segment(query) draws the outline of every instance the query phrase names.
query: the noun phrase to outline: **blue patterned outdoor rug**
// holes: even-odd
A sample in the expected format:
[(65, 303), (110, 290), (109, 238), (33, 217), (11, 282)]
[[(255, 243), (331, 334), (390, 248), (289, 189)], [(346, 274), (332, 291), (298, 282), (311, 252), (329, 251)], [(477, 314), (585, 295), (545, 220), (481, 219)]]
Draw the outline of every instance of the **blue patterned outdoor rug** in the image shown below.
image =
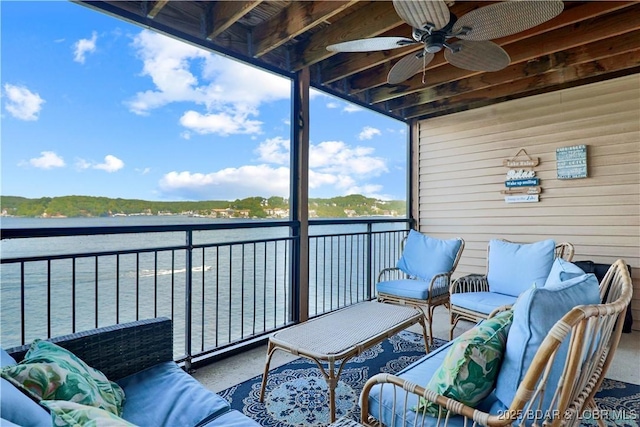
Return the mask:
[[(230, 402), (232, 408), (240, 411), (263, 426), (272, 427), (316, 427), (329, 425), (328, 392), (325, 380), (314, 362), (304, 358), (299, 358), (269, 372), (264, 403), (259, 402), (259, 397), (262, 375), (258, 376), (218, 393)], [(336, 389), (336, 406), (337, 418), (347, 416), (357, 420), (361, 414), (358, 402), (360, 393), (367, 379), (379, 372), (396, 373), (425, 355), (422, 335), (404, 331), (365, 351), (360, 356), (352, 358), (345, 366)], [(606, 379), (596, 398), (600, 409), (599, 415), (607, 421), (607, 425), (636, 427), (640, 425), (640, 386)], [(432, 350), (446, 343), (435, 338)], [(598, 425), (594, 420), (584, 420), (583, 425)]]

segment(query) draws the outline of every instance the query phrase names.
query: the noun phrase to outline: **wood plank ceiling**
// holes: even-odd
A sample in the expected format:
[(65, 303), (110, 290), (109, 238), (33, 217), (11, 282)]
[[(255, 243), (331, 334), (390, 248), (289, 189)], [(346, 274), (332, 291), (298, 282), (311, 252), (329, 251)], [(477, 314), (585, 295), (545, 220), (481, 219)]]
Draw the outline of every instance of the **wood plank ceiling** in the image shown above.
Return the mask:
[[(640, 72), (640, 1), (565, 1), (564, 11), (557, 17), (532, 29), (492, 41), (502, 46), (511, 57), (511, 65), (497, 72), (466, 71), (448, 64), (440, 52), (423, 72), (398, 85), (386, 84), (388, 70), (404, 55), (418, 51), (422, 45), (414, 45), (392, 50), (363, 53), (336, 53), (327, 51), (326, 46), (334, 43), (377, 36), (411, 37), (411, 27), (399, 18), (390, 1), (292, 1), (288, 0), (210, 1), (78, 1), (82, 4), (258, 66), (289, 76), (306, 67), (310, 68), (312, 86), (393, 117), (404, 120), (438, 116), (541, 93)], [(450, 1), (450, 11), (459, 17), (489, 3), (481, 1)]]

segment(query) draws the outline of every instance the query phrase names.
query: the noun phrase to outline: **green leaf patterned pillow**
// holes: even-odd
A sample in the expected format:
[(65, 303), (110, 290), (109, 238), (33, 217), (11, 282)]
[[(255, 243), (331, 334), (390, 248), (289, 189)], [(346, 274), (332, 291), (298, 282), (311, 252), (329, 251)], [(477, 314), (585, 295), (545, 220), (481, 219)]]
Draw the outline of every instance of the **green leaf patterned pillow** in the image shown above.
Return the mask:
[(109, 381), (103, 373), (89, 366), (79, 358), (67, 350), (57, 345), (47, 341), (35, 340), (26, 354), (23, 361), (16, 365), (2, 368), (1, 376), (16, 386), (25, 390), (38, 401), (43, 400), (65, 400), (101, 408), (115, 415), (121, 415), (124, 398), (124, 391), (116, 383)]
[(43, 400), (39, 403), (50, 410), (52, 416), (53, 426), (67, 426), (98, 427), (129, 427), (136, 426), (115, 415), (102, 409), (73, 402), (58, 400)]
[[(439, 394), (456, 400), (473, 408), (493, 390), (504, 352), (508, 330), (512, 322), (513, 314), (511, 310), (507, 310), (485, 321), (464, 333), (455, 340), (441, 364), (425, 388)], [(427, 414), (437, 417), (439, 406), (422, 398), (414, 410), (419, 411), (426, 410)]]

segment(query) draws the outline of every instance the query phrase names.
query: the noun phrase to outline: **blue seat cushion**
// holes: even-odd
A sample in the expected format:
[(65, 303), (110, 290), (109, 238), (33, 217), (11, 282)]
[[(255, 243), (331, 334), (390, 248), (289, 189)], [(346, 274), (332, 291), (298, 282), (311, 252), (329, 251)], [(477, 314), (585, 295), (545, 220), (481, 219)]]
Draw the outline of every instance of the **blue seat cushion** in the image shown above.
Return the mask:
[(554, 261), (555, 251), (555, 242), (551, 240), (546, 240), (529, 244), (522, 244), (493, 239), (489, 243), (488, 266), (487, 279), (490, 291), (517, 297), (522, 293), (533, 286), (542, 287), (550, 273)]
[[(437, 424), (438, 419), (430, 416), (425, 416), (423, 424), (423, 415), (412, 410), (418, 403), (418, 396), (414, 394), (409, 394), (406, 399), (404, 390), (388, 385), (376, 385), (372, 388), (368, 398), (369, 408), (369, 414), (388, 426), (392, 425), (403, 426), (423, 425), (429, 427)], [(442, 364), (453, 342), (452, 341), (437, 349), (400, 371), (397, 375), (407, 381), (424, 386)], [(478, 409), (488, 411), (494, 404), (496, 400), (495, 394), (493, 392), (477, 406)], [(451, 416), (448, 422), (448, 426), (459, 427), (464, 426), (464, 418), (460, 416)], [(393, 411), (395, 401), (395, 414)], [(414, 423), (418, 416), (417, 424)]]
[[(400, 297), (426, 300), (429, 296), (429, 291), (430, 283), (421, 280), (407, 279), (402, 279), (398, 280), (384, 281), (376, 284), (376, 289), (378, 293), (381, 293), (393, 295)], [(434, 285), (434, 291), (432, 297), (448, 292), (448, 287), (446, 283), (444, 283), (440, 286)]]
[[(585, 274), (565, 281), (560, 281), (546, 284), (543, 288), (532, 288), (523, 293), (513, 308), (514, 313), (513, 320), (507, 340), (506, 349), (502, 364), (496, 383), (496, 395), (505, 406), (510, 406), (517, 389), (542, 342), (556, 322), (577, 305), (590, 304), (596, 304), (600, 303), (599, 284), (594, 274)], [(558, 351), (548, 381), (549, 387), (555, 387), (564, 367), (569, 340), (565, 340)], [(550, 400), (553, 396), (553, 390), (547, 390), (543, 404), (543, 408), (548, 408)]]
[(195, 426), (204, 421), (212, 419), (228, 411), (231, 407), (226, 400), (207, 389), (185, 372), (173, 362), (164, 362), (119, 380), (118, 384), (125, 390), (125, 401), (122, 418), (136, 425), (153, 427), (162, 425), (169, 426)]
[(219, 416), (201, 425), (201, 426), (212, 427), (260, 427), (260, 424), (257, 423), (243, 414), (235, 410), (230, 410), (230, 411)]
[(422, 280), (429, 282), (434, 275), (450, 272), (452, 268), (462, 243), (461, 239), (442, 240), (428, 236), (414, 230), (410, 230), (405, 243), (403, 253), (396, 266), (405, 273), (412, 277), (416, 277)]
[(517, 298), (513, 296), (501, 294), (493, 292), (465, 292), (461, 293), (453, 293), (449, 298), (452, 305), (488, 315), (495, 309), (501, 306), (514, 304)]

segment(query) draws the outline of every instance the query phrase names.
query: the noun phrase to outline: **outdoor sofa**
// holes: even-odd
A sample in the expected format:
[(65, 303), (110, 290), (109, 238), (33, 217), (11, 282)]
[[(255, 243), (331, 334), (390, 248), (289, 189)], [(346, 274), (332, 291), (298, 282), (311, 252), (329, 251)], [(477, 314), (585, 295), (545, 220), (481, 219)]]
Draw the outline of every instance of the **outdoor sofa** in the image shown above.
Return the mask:
[[(109, 380), (114, 381), (123, 389), (125, 398), (121, 417), (133, 425), (159, 427), (163, 426), (254, 427), (259, 425), (238, 411), (232, 410), (226, 400), (207, 389), (178, 366), (173, 360), (173, 331), (172, 320), (165, 318), (156, 318), (100, 328), (55, 338), (48, 340), (76, 355), (88, 365), (101, 371)], [(1, 391), (0, 426), (10, 425), (33, 426), (52, 425), (52, 416), (41, 406), (2, 377)], [(30, 346), (26, 345), (2, 351), (2, 368), (23, 359)], [(116, 425), (109, 422), (105, 425)]]

